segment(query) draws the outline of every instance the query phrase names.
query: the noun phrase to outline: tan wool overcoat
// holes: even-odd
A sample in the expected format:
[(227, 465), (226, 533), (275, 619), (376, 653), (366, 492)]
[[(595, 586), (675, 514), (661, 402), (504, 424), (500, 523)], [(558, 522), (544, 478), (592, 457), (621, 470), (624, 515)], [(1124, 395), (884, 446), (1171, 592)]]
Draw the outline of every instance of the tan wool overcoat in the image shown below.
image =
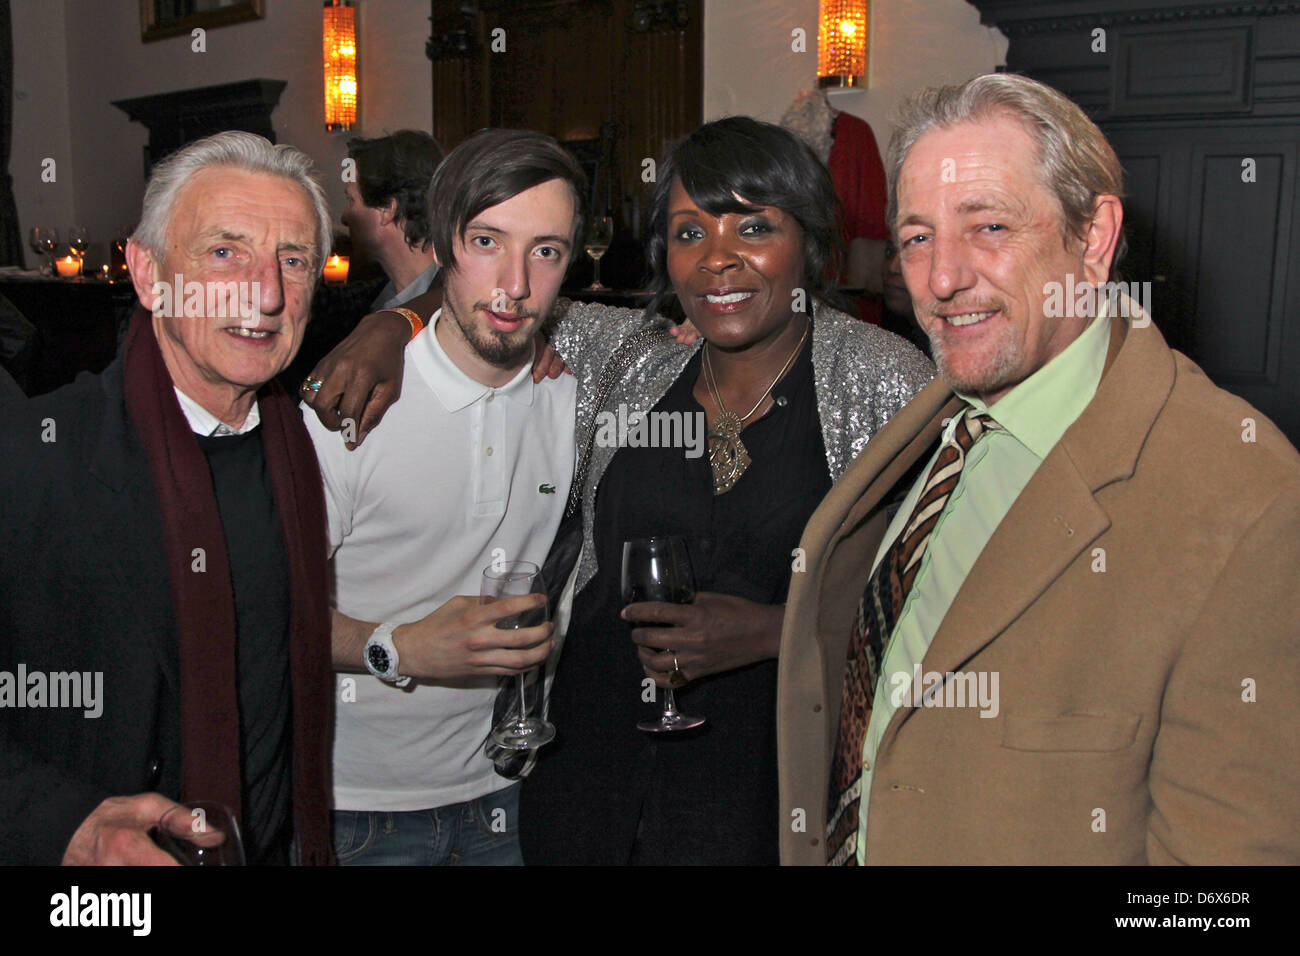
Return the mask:
[[(1215, 387), (1194, 363), (1168, 347), (1158, 330), (1114, 318), (1106, 370), (1093, 400), (1055, 446), (993, 534), (952, 603), (922, 663), (925, 673), (997, 675), (997, 707), (903, 705), (894, 713), (877, 752), (870, 794), (866, 857), (868, 864), (989, 864), (1300, 863), (1300, 455), (1273, 425), (1247, 403)], [(943, 421), (961, 406), (944, 382), (936, 379), (874, 437), (812, 516), (802, 540), (807, 569), (793, 577), (781, 643), (778, 713), (782, 862), (823, 864), (827, 790), (848, 640), (870, 566), (886, 528), (888, 511), (935, 448)]]

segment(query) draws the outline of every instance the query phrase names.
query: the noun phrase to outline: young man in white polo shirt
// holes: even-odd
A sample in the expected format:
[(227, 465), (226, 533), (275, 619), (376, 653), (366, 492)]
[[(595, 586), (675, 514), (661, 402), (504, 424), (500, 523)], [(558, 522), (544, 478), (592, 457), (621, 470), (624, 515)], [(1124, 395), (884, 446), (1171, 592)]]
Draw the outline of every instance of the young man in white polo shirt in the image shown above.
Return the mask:
[(403, 391), (379, 429), (354, 451), (305, 411), (325, 480), (335, 593), (333, 653), (339, 691), (334, 749), (334, 842), (340, 864), (520, 864), (517, 833), (518, 786), (497, 775), (483, 752), (499, 678), (542, 664), (552, 646), (550, 624), (515, 631), (496, 629), (493, 622), (544, 602), (539, 594), (479, 605), (482, 570), (500, 558), (543, 563), (562, 516), (573, 472), (575, 383), (570, 375), (534, 384), (531, 373), (533, 336), (551, 310), (573, 252), (585, 183), (582, 171), (551, 137), (524, 131), (484, 130), (465, 141), (441, 164), (429, 187), (434, 247), (443, 270), (444, 307), (406, 350)]

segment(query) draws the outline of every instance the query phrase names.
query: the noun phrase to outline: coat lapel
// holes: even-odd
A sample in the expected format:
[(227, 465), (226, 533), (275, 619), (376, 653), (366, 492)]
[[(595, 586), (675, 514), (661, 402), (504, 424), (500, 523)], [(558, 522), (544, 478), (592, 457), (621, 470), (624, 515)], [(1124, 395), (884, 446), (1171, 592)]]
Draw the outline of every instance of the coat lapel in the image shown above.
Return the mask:
[[(840, 545), (878, 512), (880, 504), (893, 492), (918, 459), (938, 439), (944, 417), (961, 403), (941, 379), (935, 379), (898, 412), (869, 442), (830, 491), (807, 524), (799, 546), (807, 556), (822, 556), (808, 570), (815, 573), (816, 589), (791, 588), (781, 653), (790, 662), (818, 670), (786, 675), (778, 690), (778, 707), (787, 687), (822, 684), (832, 728), (837, 718), (852, 613), (866, 583), (876, 542), (866, 542), (870, 557), (845, 563)], [(812, 620), (822, 656), (815, 658), (786, 649), (799, 640), (797, 622)]]
[(938, 440), (945, 419), (955, 413), (962, 403), (941, 378), (936, 378), (920, 392), (871, 439), (831, 493), (839, 492), (853, 503), (839, 528), (838, 538), (850, 533), (896, 490), (900, 480)]
[(983, 549), (951, 605), (922, 662), (923, 670), (943, 673), (955, 670), (1008, 627), (1111, 523), (1066, 455), (1050, 453)]
[[(943, 673), (960, 670), (963, 664), (1001, 634), (1110, 526), (1110, 518), (1094, 497), (1098, 488), (1133, 475), (1141, 448), (1175, 380), (1172, 355), (1154, 326), (1131, 331), (1123, 319), (1114, 318), (1105, 370), (1095, 397), (1048, 455), (986, 544), (952, 603), (923, 660), (922, 671)], [(896, 712), (881, 744), (882, 749), (917, 708), (904, 706)]]

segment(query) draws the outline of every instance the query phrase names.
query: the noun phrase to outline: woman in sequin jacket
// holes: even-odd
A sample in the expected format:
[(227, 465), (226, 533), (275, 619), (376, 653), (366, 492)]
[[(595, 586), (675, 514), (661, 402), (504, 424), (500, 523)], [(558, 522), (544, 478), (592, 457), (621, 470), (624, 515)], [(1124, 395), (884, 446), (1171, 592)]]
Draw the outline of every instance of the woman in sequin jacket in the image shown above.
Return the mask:
[[(929, 362), (905, 340), (830, 308), (824, 276), (836, 246), (835, 197), (826, 168), (789, 132), (744, 116), (709, 123), (676, 146), (661, 167), (648, 229), (654, 299), (646, 312), (563, 302), (551, 343), (579, 379), (578, 440), (591, 454), (580, 470), (583, 541), (567, 632), (549, 667), (548, 713), (560, 736), (541, 752), (522, 792), (519, 824), (526, 863), (776, 863), (779, 828), (775, 752), (775, 661), (789, 576), (802, 570), (797, 546), (802, 528), (825, 493), (867, 442), (935, 374)], [(620, 594), (621, 542), (648, 534), (679, 534), (690, 549), (697, 593), (692, 604), (641, 603), (625, 607)], [(677, 687), (679, 708), (709, 721), (697, 730), (651, 735), (636, 730), (636, 721), (658, 715), (657, 688)], [(656, 308), (671, 293), (703, 337), (689, 346), (676, 342)], [(674, 447), (653, 447), (671, 433), (679, 438)]]

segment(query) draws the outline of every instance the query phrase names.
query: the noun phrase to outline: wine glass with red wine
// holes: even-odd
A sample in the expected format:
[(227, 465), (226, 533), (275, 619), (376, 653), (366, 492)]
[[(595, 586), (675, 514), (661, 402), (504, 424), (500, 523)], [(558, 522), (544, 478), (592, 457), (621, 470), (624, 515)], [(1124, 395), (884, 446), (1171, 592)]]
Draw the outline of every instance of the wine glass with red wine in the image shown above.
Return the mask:
[[(655, 536), (624, 541), (622, 564), (622, 596), (625, 604), (649, 601), (688, 604), (694, 600), (695, 588), (689, 556), (684, 540), (676, 536)], [(638, 729), (654, 733), (676, 732), (694, 728), (706, 723), (706, 718), (682, 714), (677, 710), (672, 687), (663, 689), (663, 711), (659, 719), (642, 721), (637, 724)], [(665, 644), (671, 640), (671, 634), (665, 632)], [(641, 627), (656, 626), (643, 621)]]

